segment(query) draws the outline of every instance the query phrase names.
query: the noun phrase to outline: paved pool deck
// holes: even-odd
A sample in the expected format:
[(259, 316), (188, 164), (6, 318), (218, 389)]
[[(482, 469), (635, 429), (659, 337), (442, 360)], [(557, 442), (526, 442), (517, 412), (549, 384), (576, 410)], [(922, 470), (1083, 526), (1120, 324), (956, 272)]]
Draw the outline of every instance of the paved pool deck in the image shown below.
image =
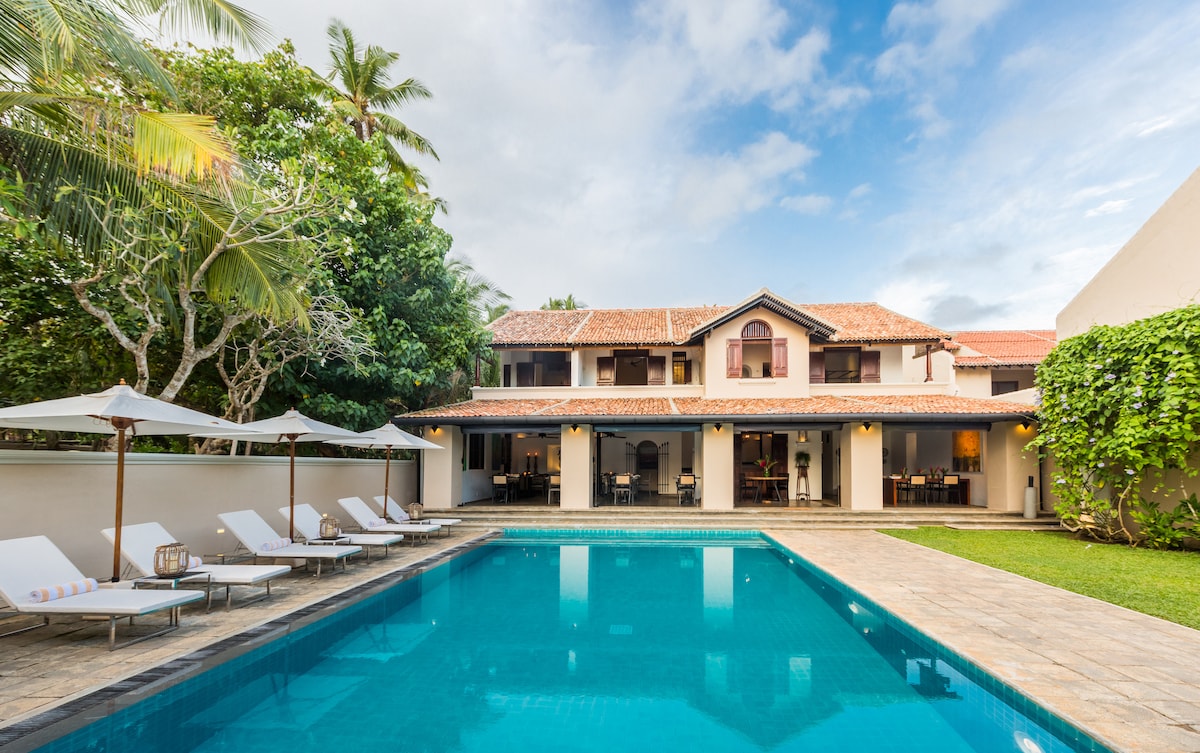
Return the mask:
[(784, 546), (910, 624), (1113, 749), (1151, 753), (1200, 753), (1200, 631), (1118, 607), (871, 531), (766, 532)]
[[(1058, 589), (867, 530), (765, 531), (773, 539), (913, 626), (1118, 751), (1200, 753), (1200, 632)], [(200, 605), (184, 608), (181, 630), (127, 648), (107, 651), (106, 623), (56, 619), (50, 627), (0, 639), (0, 738), (35, 721), (40, 714), (75, 702), (102, 688), (341, 593), (439, 557), (454, 547), (469, 546), (483, 535), (478, 529), (461, 531), (418, 547), (394, 550), (391, 556), (351, 565), (347, 573), (315, 577), (300, 570), (276, 583), (271, 599), (238, 608), (228, 612), (216, 605), (208, 614)], [(32, 619), (0, 611), (0, 633)]]

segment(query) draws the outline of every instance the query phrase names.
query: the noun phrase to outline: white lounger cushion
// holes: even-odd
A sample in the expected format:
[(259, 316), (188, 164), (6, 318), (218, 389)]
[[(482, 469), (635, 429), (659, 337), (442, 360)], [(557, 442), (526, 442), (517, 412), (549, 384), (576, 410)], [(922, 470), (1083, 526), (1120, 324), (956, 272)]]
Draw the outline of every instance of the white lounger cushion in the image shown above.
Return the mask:
[[(141, 575), (147, 577), (155, 575), (153, 567), (154, 555), (157, 546), (177, 541), (157, 521), (122, 527), (122, 555)], [(236, 565), (202, 564), (190, 570), (210, 574), (212, 585), (254, 585), (290, 574), (291, 568), (285, 565)], [(102, 534), (111, 542), (114, 538), (115, 528), (102, 529)], [(195, 580), (204, 580), (197, 575)]]
[[(381, 508), (385, 516), (398, 523), (403, 522), (412, 522), (404, 511), (402, 506), (389, 496), (385, 506), (384, 497), (377, 495), (373, 499)], [(423, 516), (419, 522), (446, 527), (452, 526), (461, 523), (461, 519), (435, 517), (427, 517)]]
[(181, 590), (137, 590), (121, 588), (107, 588), (40, 603), (33, 601), (32, 591), (50, 584), (81, 580), (85, 577), (57, 547), (44, 535), (0, 541), (0, 594), (16, 611), (40, 614), (77, 614), (135, 616), (147, 614), (202, 599), (205, 595), (204, 591)]
[[(295, 527), (308, 540), (319, 538), (321, 516), (310, 504), (297, 504), (295, 508)], [(359, 533), (351, 534), (341, 534), (349, 540), (351, 544), (361, 546), (389, 546), (403, 541), (404, 535), (384, 533)], [(285, 519), (289, 519), (289, 507), (285, 506), (278, 509)]]
[(391, 533), (429, 533), (439, 531), (441, 526), (426, 524), (390, 524), (371, 526), (371, 522), (377, 519), (365, 502), (358, 497), (339, 498), (339, 503), (361, 528), (372, 533), (386, 532)]
[(230, 513), (222, 513), (217, 516), (246, 548), (257, 556), (283, 558), (338, 559), (363, 552), (361, 546), (328, 546), (320, 545), (290, 544), (281, 548), (266, 550), (260, 548), (263, 543), (276, 540), (280, 537), (255, 510), (244, 510)]

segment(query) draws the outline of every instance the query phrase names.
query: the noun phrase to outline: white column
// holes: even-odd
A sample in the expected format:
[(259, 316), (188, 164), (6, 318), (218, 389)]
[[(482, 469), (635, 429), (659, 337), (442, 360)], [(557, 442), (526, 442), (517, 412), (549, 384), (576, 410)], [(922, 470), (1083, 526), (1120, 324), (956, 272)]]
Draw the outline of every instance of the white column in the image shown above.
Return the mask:
[(427, 450), (420, 453), (422, 465), (422, 500), (426, 510), (449, 509), (462, 504), (462, 479), (461, 460), (463, 448), (463, 434), (458, 426), (439, 426), (435, 427), (426, 427), (424, 438), (440, 446), (443, 450)]
[(701, 506), (705, 509), (715, 509), (730, 510), (734, 508), (734, 485), (733, 426), (726, 422), (718, 429), (716, 424), (704, 424), (700, 433), (702, 448), (702, 463), (701, 472), (702, 494)]
[(575, 425), (575, 429), (570, 424), (561, 426), (561, 446), (562, 462), (561, 485), (561, 509), (585, 510), (590, 508), (592, 501), (592, 446), (594, 433), (591, 425)]
[(883, 505), (882, 470), (882, 425), (878, 422), (871, 422), (865, 428), (862, 422), (853, 422), (845, 425), (841, 433), (841, 506), (846, 509), (861, 510), (881, 510)]
[(570, 352), (571, 387), (577, 387), (581, 385), (583, 367), (581, 351), (575, 349)]
[[(994, 423), (984, 438), (984, 461), (983, 468), (987, 492), (987, 506), (989, 510), (1008, 512), (1020, 512), (1023, 508), (1025, 490), (1029, 476), (1034, 476), (1035, 486), (1039, 484), (1036, 452), (1026, 452), (1024, 448), (1035, 436), (1035, 429), (1022, 427), (1018, 422)], [(977, 494), (972, 487), (972, 497), (977, 499)]]

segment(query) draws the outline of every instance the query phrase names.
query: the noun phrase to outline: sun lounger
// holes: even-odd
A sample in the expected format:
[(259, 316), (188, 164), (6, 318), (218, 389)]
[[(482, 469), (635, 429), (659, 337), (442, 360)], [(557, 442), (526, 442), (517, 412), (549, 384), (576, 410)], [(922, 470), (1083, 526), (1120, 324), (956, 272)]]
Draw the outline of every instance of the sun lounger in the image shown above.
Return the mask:
[(448, 535), (451, 527), (461, 523), (462, 519), (437, 517), (428, 517), (422, 516), (419, 521), (414, 521), (399, 503), (389, 496), (385, 497), (378, 495), (373, 498), (376, 504), (382, 509), (384, 517), (401, 524), (417, 522), (440, 526), (443, 534)]
[[(296, 528), (304, 537), (308, 543), (320, 542), (320, 524), (322, 517), (310, 504), (296, 504), (294, 510), (294, 523)], [(345, 541), (350, 544), (366, 548), (368, 561), (370, 556), (370, 547), (383, 547), (386, 558), (389, 546), (403, 541), (404, 536), (400, 534), (376, 533), (342, 533), (337, 541)], [(289, 507), (285, 506), (278, 509), (284, 518), (288, 520), (290, 511)]]
[[(168, 627), (126, 641), (120, 645), (125, 646), (175, 630), (179, 624), (179, 606), (205, 598), (205, 592), (190, 590), (135, 590), (131, 588), (99, 588), (95, 580), (87, 579), (52, 541), (43, 535), (0, 541), (0, 595), (19, 613), (43, 616), (43, 624), (32, 627), (48, 626), (51, 615), (69, 615), (83, 617), (108, 617), (110, 650), (116, 648), (116, 624), (118, 619), (129, 618), (131, 625), (134, 617), (168, 609)], [(9, 635), (33, 629), (29, 627), (4, 634)]]
[(387, 523), (385, 519), (378, 518), (362, 499), (358, 497), (339, 498), (338, 502), (362, 530), (369, 533), (401, 533), (408, 534), (414, 546), (419, 537), (427, 541), (429, 533), (440, 531), (440, 526), (435, 525), (408, 523), (407, 524)]
[[(244, 565), (202, 564), (187, 571), (195, 574), (180, 581), (185, 583), (192, 582), (225, 587), (226, 610), (231, 609), (232, 585), (265, 586), (265, 593), (255, 598), (243, 601), (242, 605), (253, 603), (270, 596), (271, 580), (290, 574), (291, 567), (279, 565)], [(154, 565), (155, 550), (158, 546), (178, 541), (157, 522), (122, 527), (121, 552), (126, 561), (141, 577), (150, 578), (155, 576)], [(108, 528), (100, 531), (110, 542), (114, 540), (115, 528)]]
[(240, 542), (242, 546), (256, 558), (300, 558), (317, 561), (317, 578), (321, 573), (322, 562), (331, 561), (335, 567), (340, 560), (344, 571), (346, 560), (351, 556), (362, 552), (361, 546), (334, 546), (298, 544), (280, 537), (255, 510), (244, 510), (230, 513), (222, 513), (217, 516)]

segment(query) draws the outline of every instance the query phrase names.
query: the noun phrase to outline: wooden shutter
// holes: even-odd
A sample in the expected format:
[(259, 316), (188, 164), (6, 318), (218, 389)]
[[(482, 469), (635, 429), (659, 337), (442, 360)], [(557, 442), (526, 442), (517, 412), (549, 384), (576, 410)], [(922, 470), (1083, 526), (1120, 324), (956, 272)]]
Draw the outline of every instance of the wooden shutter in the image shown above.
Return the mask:
[(823, 384), (825, 381), (825, 373), (824, 352), (809, 352), (809, 373), (810, 383), (815, 384)]
[(666, 385), (666, 356), (650, 356), (647, 360), (647, 385)]
[(742, 374), (742, 343), (740, 339), (727, 339), (727, 378), (740, 378)]
[(772, 377), (788, 377), (788, 359), (787, 338), (775, 338), (772, 342), (772, 352), (771, 373)]
[(860, 355), (861, 383), (880, 383), (881, 376), (880, 363), (880, 351), (862, 351)]
[(610, 356), (608, 357), (597, 357), (597, 385), (604, 386), (612, 386), (615, 382), (615, 358)]
[(683, 384), (692, 384), (692, 362), (690, 359), (684, 362), (683, 371)]

